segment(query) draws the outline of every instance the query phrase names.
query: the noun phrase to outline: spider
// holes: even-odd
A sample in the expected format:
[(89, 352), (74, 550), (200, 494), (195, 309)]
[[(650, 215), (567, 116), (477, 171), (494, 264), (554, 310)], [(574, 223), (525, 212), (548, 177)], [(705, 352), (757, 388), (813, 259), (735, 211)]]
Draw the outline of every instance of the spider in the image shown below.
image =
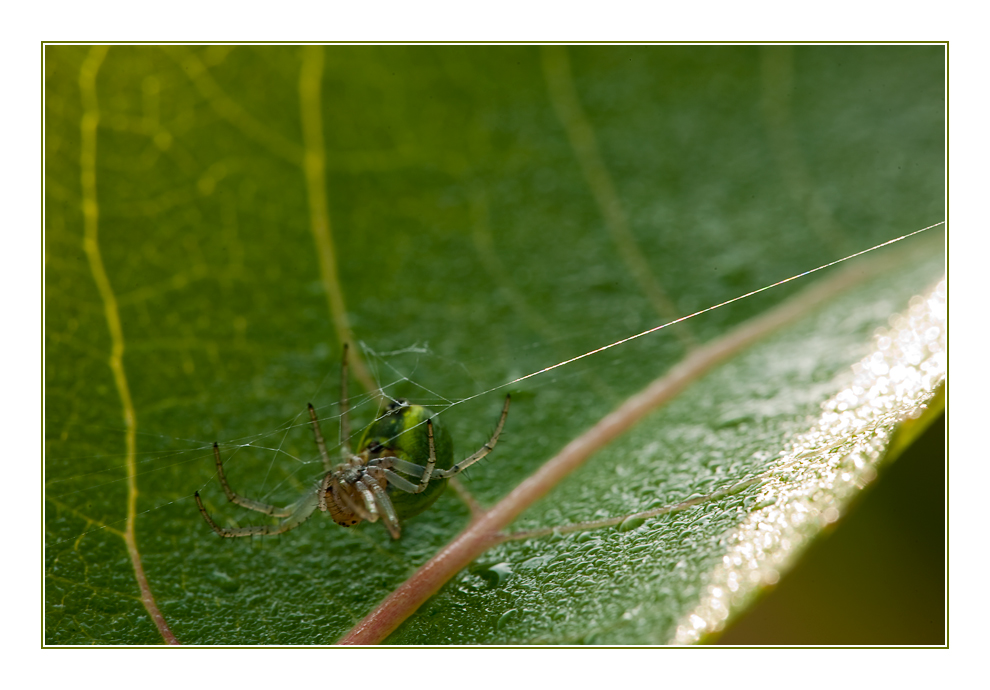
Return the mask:
[(229, 502), (283, 520), (278, 524), (231, 528), (219, 526), (207, 512), (197, 491), (194, 496), (200, 513), (215, 532), (224, 538), (279, 535), (299, 526), (318, 509), (327, 513), (340, 526), (353, 526), (364, 520), (375, 523), (380, 517), (393, 539), (401, 536), (400, 520), (417, 515), (434, 503), (446, 487), (447, 480), (485, 457), (494, 449), (508, 414), (511, 397), (507, 394), (496, 429), (487, 443), (463, 461), (453, 464), (453, 446), (449, 434), (438, 422), (434, 422), (426, 408), (401, 399), (389, 403), (385, 413), (365, 430), (354, 453), (347, 444), (350, 436), (347, 394), (347, 348), (345, 344), (342, 363), (341, 428), (344, 461), (335, 467), (327, 451), (314, 407), (309, 403), (308, 410), (314, 435), (326, 472), (319, 484), (291, 505), (281, 508), (241, 496), (232, 490), (225, 475), (218, 445), (213, 446), (218, 478)]

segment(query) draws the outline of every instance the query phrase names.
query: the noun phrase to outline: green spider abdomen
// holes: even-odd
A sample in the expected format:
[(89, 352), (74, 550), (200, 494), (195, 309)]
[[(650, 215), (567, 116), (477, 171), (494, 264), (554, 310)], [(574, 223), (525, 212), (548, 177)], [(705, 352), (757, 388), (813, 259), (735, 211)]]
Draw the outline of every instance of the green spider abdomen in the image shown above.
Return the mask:
[[(392, 403), (385, 415), (370, 425), (364, 432), (357, 446), (357, 454), (367, 453), (367, 459), (392, 456), (425, 467), (429, 458), (429, 441), (426, 421), (431, 416), (426, 408), (401, 400)], [(431, 480), (425, 490), (418, 494), (409, 493), (389, 485), (387, 491), (397, 516), (402, 519), (414, 516), (429, 508), (445, 490), (448, 480), (437, 478)], [(436, 460), (435, 469), (450, 469), (454, 463), (453, 444), (449, 434), (437, 419), (433, 419), (434, 445)], [(418, 483), (418, 479), (412, 478), (413, 483)]]

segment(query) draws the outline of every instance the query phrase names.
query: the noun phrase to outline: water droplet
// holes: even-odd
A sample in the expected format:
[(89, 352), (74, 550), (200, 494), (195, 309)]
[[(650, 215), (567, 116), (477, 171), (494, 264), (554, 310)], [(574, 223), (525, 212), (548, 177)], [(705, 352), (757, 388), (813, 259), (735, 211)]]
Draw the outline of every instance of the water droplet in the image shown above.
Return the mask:
[(537, 569), (541, 568), (552, 560), (554, 558), (548, 554), (543, 556), (538, 556), (528, 559), (517, 566), (521, 569)]
[(751, 510), (753, 512), (760, 510), (764, 508), (769, 507), (777, 503), (777, 497), (771, 497), (760, 502), (753, 506)]
[(495, 587), (500, 586), (506, 582), (513, 573), (511, 567), (508, 563), (502, 562), (488, 568), (486, 572), (480, 573), (488, 583), (490, 587)]
[(503, 613), (497, 622), (496, 626), (497, 630), (502, 630), (508, 622), (513, 615), (517, 613), (517, 609), (513, 608), (508, 610)]

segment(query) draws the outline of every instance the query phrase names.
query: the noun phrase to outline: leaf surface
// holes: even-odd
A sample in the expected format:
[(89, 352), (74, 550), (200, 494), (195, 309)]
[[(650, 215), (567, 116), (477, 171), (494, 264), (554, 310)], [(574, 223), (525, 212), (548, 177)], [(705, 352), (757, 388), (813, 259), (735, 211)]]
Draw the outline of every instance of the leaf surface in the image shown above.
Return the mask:
[[(112, 47), (97, 64), (86, 46), (46, 46), (46, 180), (45, 639), (48, 644), (157, 644), (163, 639), (147, 612), (123, 536), (130, 523), (153, 599), (178, 640), (194, 644), (329, 644), (339, 638), (468, 523), (469, 511), (451, 490), (393, 541), (379, 524), (342, 529), (320, 516), (280, 538), (220, 541), (200, 518), (192, 498), (197, 489), (221, 524), (256, 525), (266, 518), (228, 505), (215, 478), (211, 445), (218, 440), (234, 490), (281, 506), (295, 500), (322, 471), (305, 416), (313, 402), (333, 443), (339, 414), (340, 321), (327, 294), (338, 297), (371, 375), (385, 393), (435, 407), (463, 457), (480, 447), (494, 428), (508, 381), (943, 219), (943, 50), (936, 46), (776, 47), (509, 47), (332, 46), (314, 55), (296, 47)], [(943, 271), (939, 229), (919, 235), (886, 275), (868, 280), (719, 368), (602, 452), (521, 517), (515, 528), (531, 529), (628, 514), (707, 493), (759, 472), (819, 416), (821, 404), (849, 383), (851, 366), (873, 347), (871, 336)], [(401, 644), (662, 643), (673, 640), (679, 619), (700, 605), (728, 534), (751, 512), (750, 494), (621, 529), (502, 544), (460, 574), (387, 641)], [(569, 441), (686, 355), (795, 295), (799, 280), (511, 386), (513, 406), (496, 452), (467, 472), (463, 482), (483, 505), (495, 503)], [(378, 402), (352, 380), (354, 430), (373, 419)], [(336, 262), (337, 281), (328, 280), (316, 237), (322, 207)], [(87, 218), (95, 218), (96, 246), (110, 292), (101, 288), (87, 244)], [(96, 113), (95, 152), (87, 164), (86, 116)], [(117, 344), (130, 407), (110, 362)], [(323, 185), (313, 167), (307, 152), (323, 151)], [(317, 107), (322, 146), (315, 149), (311, 108)], [(108, 293), (120, 320), (119, 335), (110, 327)], [(96, 64), (91, 89), (80, 76)]]

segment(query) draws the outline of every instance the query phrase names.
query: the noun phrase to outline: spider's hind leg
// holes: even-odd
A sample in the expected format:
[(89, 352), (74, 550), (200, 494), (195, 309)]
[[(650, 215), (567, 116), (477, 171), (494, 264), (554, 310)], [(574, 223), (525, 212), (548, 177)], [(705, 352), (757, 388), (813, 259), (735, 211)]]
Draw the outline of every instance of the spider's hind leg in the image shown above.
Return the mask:
[(349, 345), (345, 342), (342, 347), (341, 382), (340, 415), (340, 441), (345, 453), (351, 455), (348, 389), (348, 355)]
[(275, 517), (282, 518), (289, 517), (292, 512), (292, 506), (281, 508), (241, 496), (232, 490), (226, 478), (219, 450), (218, 444), (214, 443), (213, 448), (218, 478), (225, 493), (229, 501), (246, 508), (253, 510)]
[(197, 491), (194, 495), (197, 505), (204, 518), (214, 531), (222, 537), (228, 538), (254, 536), (270, 536), (284, 533), (302, 524), (316, 510), (318, 503), (318, 491), (314, 489), (294, 504), (286, 508), (287, 513), (286, 519), (276, 525), (264, 525), (236, 528), (225, 528), (218, 525), (207, 512)]
[(325, 471), (328, 472), (333, 472), (333, 464), (328, 453), (325, 442), (320, 429), (317, 415), (312, 403), (308, 403), (308, 410), (315, 439)]

